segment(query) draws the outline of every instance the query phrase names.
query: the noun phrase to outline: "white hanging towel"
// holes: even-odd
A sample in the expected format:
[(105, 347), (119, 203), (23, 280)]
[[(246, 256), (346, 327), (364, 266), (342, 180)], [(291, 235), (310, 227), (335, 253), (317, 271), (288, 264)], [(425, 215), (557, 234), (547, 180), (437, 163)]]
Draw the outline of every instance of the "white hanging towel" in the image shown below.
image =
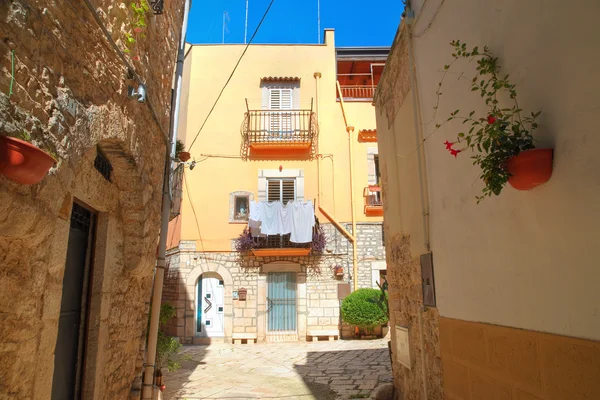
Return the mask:
[(267, 235), (279, 235), (282, 229), (281, 210), (282, 206), (280, 201), (276, 201), (274, 202), (263, 202), (263, 209), (261, 229), (261, 233)]
[(292, 209), (292, 225), (290, 241), (294, 243), (307, 243), (312, 242), (312, 238), (313, 228), (315, 224), (314, 208), (312, 203), (310, 200), (305, 203), (301, 201), (294, 202), (290, 205)]
[(261, 234), (260, 229), (262, 224), (262, 220), (264, 213), (264, 203), (262, 202), (251, 201), (250, 204), (249, 220), (248, 223), (250, 229), (253, 236), (257, 236)]
[(283, 235), (289, 234), (292, 232), (293, 222), (293, 202), (290, 200), (285, 206), (281, 203), (277, 202), (280, 204), (279, 212), (280, 220), (280, 230), (278, 234)]

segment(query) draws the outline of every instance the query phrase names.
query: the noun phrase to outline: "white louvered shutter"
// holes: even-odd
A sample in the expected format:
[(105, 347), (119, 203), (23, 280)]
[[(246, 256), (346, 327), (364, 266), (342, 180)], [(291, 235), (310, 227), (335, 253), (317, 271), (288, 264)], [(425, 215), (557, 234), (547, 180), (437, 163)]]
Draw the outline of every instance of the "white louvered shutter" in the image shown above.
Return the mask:
[(291, 110), (293, 102), (292, 88), (269, 88), (269, 108), (274, 112), (271, 112), (270, 130), (271, 135), (274, 135), (280, 137), (284, 134), (289, 134), (292, 128), (291, 125), (291, 114), (282, 110)]
[(287, 204), (288, 201), (294, 201), (296, 198), (296, 180), (289, 178), (285, 178), (281, 179), (268, 179), (268, 190), (267, 199), (269, 202), (274, 201), (280, 201), (284, 203), (282, 204)]

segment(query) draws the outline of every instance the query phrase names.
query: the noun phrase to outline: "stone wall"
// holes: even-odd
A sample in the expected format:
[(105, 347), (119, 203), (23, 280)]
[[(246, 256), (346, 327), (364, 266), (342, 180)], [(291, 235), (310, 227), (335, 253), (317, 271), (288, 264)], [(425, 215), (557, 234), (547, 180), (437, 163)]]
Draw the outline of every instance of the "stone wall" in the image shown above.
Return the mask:
[[(83, 393), (85, 399), (125, 399), (138, 394), (149, 299), (159, 223), (166, 134), (168, 130), (172, 76), (182, 17), (182, 1), (166, 2), (163, 16), (148, 16), (148, 28), (135, 53), (141, 60), (135, 61), (132, 54), (123, 56), (147, 87), (148, 100), (144, 105), (127, 98), (127, 85), (137, 86), (138, 82), (127, 79), (127, 66), (104, 34), (84, 1), (7, 0), (0, 7), (0, 135), (16, 135), (25, 131), (31, 136), (33, 143), (55, 153), (59, 162), (39, 184), (28, 186), (19, 185), (0, 176), (0, 364), (0, 399), (46, 399), (50, 398), (71, 208), (74, 201), (82, 203), (96, 214), (95, 237), (90, 286), (88, 324)], [(129, 26), (133, 13), (128, 5), (106, 0), (91, 0), (101, 21), (119, 48), (123, 49), (123, 30)], [(92, 167), (98, 150), (102, 152), (113, 166), (111, 181), (107, 181)]]
[[(247, 289), (248, 297), (246, 301), (233, 300), (231, 310), (225, 305), (226, 325), (230, 327), (230, 333), (258, 333), (264, 324), (263, 319), (266, 313), (261, 304), (261, 299), (267, 295), (260, 290), (266, 276), (261, 267), (278, 263), (299, 265), (298, 274), (299, 293), (298, 312), (306, 322), (305, 330), (338, 330), (340, 326), (339, 303), (337, 294), (338, 284), (346, 282), (352, 286), (352, 245), (330, 224), (321, 224), (328, 239), (326, 249), (322, 256), (300, 257), (254, 257), (242, 256), (236, 252), (227, 252), (217, 253), (196, 251), (196, 241), (181, 241), (178, 248), (170, 250), (163, 300), (177, 306), (177, 317), (170, 321), (166, 329), (166, 333), (179, 337), (183, 343), (194, 343), (195, 284), (201, 271), (216, 271), (226, 280), (224, 275), (230, 277), (232, 285), (225, 288), (227, 294), (242, 288)], [(381, 223), (358, 223), (357, 227), (358, 235), (359, 287), (372, 287), (372, 261), (384, 261), (385, 255)], [(334, 276), (335, 265), (343, 266), (345, 273), (341, 279)], [(346, 337), (352, 335), (352, 328), (344, 325)], [(343, 223), (347, 228), (351, 232), (351, 223)], [(225, 338), (231, 337), (226, 326)], [(300, 293), (300, 287), (305, 287), (305, 293)]]

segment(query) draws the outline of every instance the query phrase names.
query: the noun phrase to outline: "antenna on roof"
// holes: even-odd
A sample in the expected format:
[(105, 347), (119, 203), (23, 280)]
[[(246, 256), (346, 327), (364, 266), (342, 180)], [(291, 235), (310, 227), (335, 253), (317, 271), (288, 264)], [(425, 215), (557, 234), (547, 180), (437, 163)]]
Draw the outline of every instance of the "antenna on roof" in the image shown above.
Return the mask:
[(317, 22), (318, 38), (318, 42), (316, 43), (320, 44), (321, 43), (320, 36), (320, 0), (317, 0)]
[(222, 38), (222, 42), (224, 45), (225, 36), (225, 32), (229, 33), (229, 31), (227, 27), (227, 24), (230, 20), (229, 16), (226, 10), (223, 13), (223, 21)]
[(244, 40), (244, 44), (248, 43), (247, 42), (247, 38), (248, 22), (248, 0), (246, 0), (246, 10), (245, 23)]

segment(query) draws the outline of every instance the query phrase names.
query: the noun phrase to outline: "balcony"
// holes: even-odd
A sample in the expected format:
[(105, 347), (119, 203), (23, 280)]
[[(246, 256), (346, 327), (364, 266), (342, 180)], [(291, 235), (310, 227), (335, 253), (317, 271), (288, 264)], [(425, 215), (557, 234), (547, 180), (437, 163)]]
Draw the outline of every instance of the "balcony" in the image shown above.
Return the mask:
[(298, 159), (307, 160), (313, 158), (316, 153), (316, 145), (317, 125), (316, 116), (312, 109), (286, 110), (253, 110), (247, 109), (241, 129), (242, 141), (241, 155), (244, 160), (251, 159)]
[(358, 142), (361, 143), (368, 143), (377, 142), (377, 130), (375, 129), (361, 129), (363, 130), (359, 130), (358, 137)]
[(367, 216), (383, 216), (383, 202), (381, 192), (381, 187), (376, 185), (372, 185), (364, 188), (363, 195), (365, 203), (364, 208), (364, 214)]
[(169, 222), (175, 218), (180, 215), (181, 210), (182, 196), (182, 184), (183, 180), (184, 164), (180, 164), (172, 171), (170, 181), (170, 192), (171, 202)]
[(341, 85), (340, 84), (341, 95), (344, 101), (372, 101), (374, 97), (376, 88), (377, 87), (371, 86), (342, 85)]
[(256, 245), (255, 249), (251, 250), (254, 256), (308, 256), (311, 250), (311, 243), (296, 243), (290, 242), (290, 234), (285, 235), (271, 235), (259, 237), (254, 237), (253, 239)]

